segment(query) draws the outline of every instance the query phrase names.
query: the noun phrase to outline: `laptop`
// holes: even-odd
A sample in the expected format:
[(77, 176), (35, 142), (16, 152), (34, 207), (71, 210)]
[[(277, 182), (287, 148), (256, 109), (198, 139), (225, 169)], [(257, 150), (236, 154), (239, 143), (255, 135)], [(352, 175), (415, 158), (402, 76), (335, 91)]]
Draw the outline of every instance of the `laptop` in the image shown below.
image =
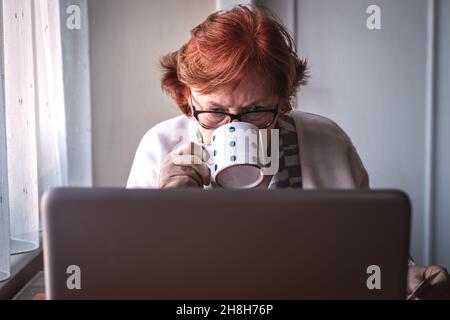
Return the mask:
[(276, 190), (169, 190), (94, 188), (63, 188), (52, 190), (45, 194), (42, 203), (44, 227), (44, 260), (47, 299), (164, 299), (175, 300), (344, 299), (405, 299), (410, 227), (410, 201), (403, 192), (394, 190), (326, 190), (322, 191)]

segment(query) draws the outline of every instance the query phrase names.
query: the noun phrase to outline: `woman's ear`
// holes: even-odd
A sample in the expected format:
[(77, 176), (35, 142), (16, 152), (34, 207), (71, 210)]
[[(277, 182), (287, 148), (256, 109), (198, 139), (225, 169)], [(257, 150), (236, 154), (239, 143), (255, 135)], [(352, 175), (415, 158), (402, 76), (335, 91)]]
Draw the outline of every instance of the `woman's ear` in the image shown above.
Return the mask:
[(278, 113), (280, 114), (284, 114), (288, 112), (292, 109), (291, 106), (289, 99), (283, 98), (284, 97), (279, 97), (278, 102)]
[(281, 102), (279, 105), (279, 112), (280, 114), (284, 114), (290, 111), (291, 109), (290, 104), (285, 102)]

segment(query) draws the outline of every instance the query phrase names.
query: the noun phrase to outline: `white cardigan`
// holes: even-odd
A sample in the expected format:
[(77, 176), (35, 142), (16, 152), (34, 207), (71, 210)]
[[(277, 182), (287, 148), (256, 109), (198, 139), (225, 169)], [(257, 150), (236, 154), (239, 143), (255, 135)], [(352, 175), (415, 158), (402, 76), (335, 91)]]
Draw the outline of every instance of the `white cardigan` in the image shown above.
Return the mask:
[[(292, 111), (291, 114), (296, 124), (298, 137), (303, 189), (338, 189), (369, 188), (369, 178), (357, 152), (350, 139), (347, 135), (336, 123), (325, 117), (300, 111)], [(149, 130), (142, 139), (136, 153), (127, 184), (127, 188), (158, 188), (160, 166), (164, 157), (183, 139), (200, 143), (198, 126), (194, 119), (182, 115), (160, 123)]]

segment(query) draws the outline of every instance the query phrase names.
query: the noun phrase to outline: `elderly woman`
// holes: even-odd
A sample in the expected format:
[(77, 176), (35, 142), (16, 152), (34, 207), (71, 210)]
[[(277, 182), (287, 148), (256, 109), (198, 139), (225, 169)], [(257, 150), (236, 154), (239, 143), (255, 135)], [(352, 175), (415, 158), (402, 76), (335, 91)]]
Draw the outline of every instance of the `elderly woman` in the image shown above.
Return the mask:
[[(370, 188), (368, 175), (349, 137), (336, 123), (322, 116), (293, 110), (291, 102), (299, 87), (304, 84), (307, 76), (307, 63), (296, 55), (293, 41), (286, 29), (266, 10), (256, 7), (237, 6), (231, 11), (213, 13), (202, 23), (192, 30), (190, 40), (178, 50), (163, 57), (161, 63), (163, 68), (162, 87), (175, 101), (181, 112), (181, 116), (162, 122), (149, 130), (142, 140), (136, 153), (127, 187), (154, 188), (202, 188), (210, 185), (211, 175), (207, 163), (207, 153), (202, 151), (201, 143), (210, 144), (212, 131), (221, 125), (234, 121), (250, 122), (262, 129), (279, 129), (279, 170), (273, 175), (266, 175), (259, 188), (287, 188), (310, 189), (335, 188)], [(427, 267), (409, 266), (408, 293), (412, 292), (424, 279), (431, 279), (418, 298), (450, 298), (449, 277), (445, 269), (435, 266)], [(188, 155), (182, 162), (173, 160), (180, 154)]]

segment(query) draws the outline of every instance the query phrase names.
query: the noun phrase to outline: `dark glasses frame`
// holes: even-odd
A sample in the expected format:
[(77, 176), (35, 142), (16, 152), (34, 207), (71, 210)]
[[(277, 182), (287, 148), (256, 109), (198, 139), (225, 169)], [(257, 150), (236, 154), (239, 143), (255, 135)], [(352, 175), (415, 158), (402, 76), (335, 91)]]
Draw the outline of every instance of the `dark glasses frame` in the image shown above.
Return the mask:
[(218, 114), (226, 116), (230, 119), (228, 123), (230, 123), (234, 120), (241, 121), (241, 117), (249, 114), (256, 113), (265, 112), (269, 112), (273, 113), (273, 119), (268, 124), (263, 127), (257, 127), (260, 129), (264, 129), (270, 127), (274, 122), (279, 111), (279, 103), (274, 108), (270, 108), (262, 106), (254, 106), (257, 108), (262, 108), (262, 109), (246, 111), (237, 114), (233, 114), (221, 111), (213, 110), (206, 111), (198, 110), (196, 109), (191, 96), (191, 102), (193, 114), (194, 117), (200, 125), (205, 129), (214, 129), (218, 127), (210, 127), (205, 125), (201, 123), (198, 116), (201, 114)]

